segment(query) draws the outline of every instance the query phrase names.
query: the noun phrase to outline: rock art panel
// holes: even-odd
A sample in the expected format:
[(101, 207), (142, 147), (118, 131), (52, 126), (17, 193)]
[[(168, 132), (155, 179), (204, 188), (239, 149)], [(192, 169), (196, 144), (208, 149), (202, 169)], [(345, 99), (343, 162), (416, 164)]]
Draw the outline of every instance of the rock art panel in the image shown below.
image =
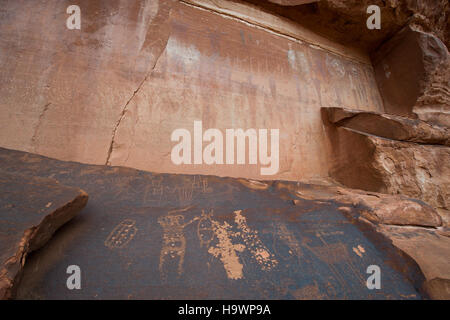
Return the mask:
[[(46, 14), (40, 19), (31, 19), (35, 1), (21, 0), (7, 5), (0, 23), (0, 64), (4, 66), (0, 81), (1, 109), (0, 145), (62, 159), (94, 164), (120, 165), (159, 172), (209, 174), (260, 179), (261, 175), (257, 166), (247, 164), (238, 166), (176, 165), (171, 162), (171, 133), (178, 128), (192, 129), (193, 120), (202, 120), (205, 128), (280, 129), (280, 169), (272, 178), (295, 180), (326, 176), (329, 168), (328, 145), (320, 115), (320, 107), (330, 106), (379, 111), (383, 108), (372, 68), (366, 55), (360, 56), (332, 43), (316, 46), (317, 37), (311, 35), (302, 41), (269, 31), (262, 25), (243, 23), (221, 13), (203, 9), (185, 2), (133, 0), (125, 6), (118, 1), (81, 1), (82, 21), (81, 30), (69, 30), (64, 26), (67, 17), (65, 4), (55, 0), (46, 2), (40, 10)], [(260, 19), (272, 21), (274, 15), (266, 14)], [(20, 41), (25, 36), (31, 41)]]
[[(169, 156), (174, 144), (168, 143), (171, 134), (175, 129), (182, 128), (192, 131), (193, 121), (202, 119), (204, 129), (215, 128), (224, 132), (226, 128), (281, 128), (280, 139), (280, 172), (272, 177), (284, 177), (288, 179), (325, 175), (327, 164), (327, 147), (317, 107), (324, 105), (346, 105), (352, 108), (360, 107), (369, 110), (381, 110), (381, 104), (370, 66), (348, 60), (338, 55), (316, 49), (306, 44), (300, 44), (209, 12), (185, 5), (172, 10), (172, 30), (168, 44), (153, 73), (129, 106), (129, 110), (117, 132), (116, 140), (123, 148), (115, 150), (111, 157), (111, 164), (168, 172), (198, 173), (251, 178), (261, 178), (259, 168), (248, 164), (239, 166), (174, 165)], [(368, 84), (351, 88), (349, 79), (352, 68), (359, 70), (354, 81)], [(211, 29), (211, 25), (226, 25), (227, 31)], [(160, 153), (161, 157), (155, 157), (155, 149)], [(167, 113), (168, 104), (172, 111)], [(130, 142), (134, 140), (134, 147)]]
[[(302, 186), (295, 182), (260, 182), (270, 186), (262, 190), (248, 187), (238, 179), (206, 176), (211, 193), (197, 193), (188, 206), (178, 204), (178, 196), (175, 192), (166, 194), (161, 200), (158, 194), (144, 194), (143, 190), (157, 181), (164, 190), (190, 182), (199, 181), (198, 176), (159, 174), (118, 167), (99, 166), (60, 161), (22, 152), (0, 149), (0, 162), (3, 170), (12, 173), (19, 171), (25, 174), (33, 173), (37, 177), (53, 177), (67, 185), (77, 185), (92, 194), (83, 214), (75, 218), (44, 247), (27, 261), (15, 298), (65, 298), (69, 299), (92, 298), (130, 298), (141, 299), (212, 298), (299, 299), (307, 294), (300, 289), (314, 287), (309, 296), (315, 299), (363, 298), (368, 299), (419, 299), (425, 296), (419, 291), (424, 279), (414, 262), (402, 254), (384, 238), (379, 238), (373, 229), (356, 218), (363, 207), (358, 204), (345, 214), (339, 210), (344, 204), (332, 199), (326, 201), (302, 198), (290, 191)], [(63, 285), (67, 278), (66, 269), (74, 260), (83, 272), (83, 291), (67, 290)], [(383, 271), (383, 289), (375, 291), (366, 290), (366, 269), (369, 264), (378, 264)], [(105, 248), (105, 241), (112, 234), (124, 239), (133, 225), (139, 229), (124, 248)], [(361, 256), (352, 249), (357, 247)], [(286, 188), (276, 187), (285, 183)], [(41, 205), (45, 208), (50, 200)], [(318, 186), (308, 185), (312, 190)], [(293, 200), (300, 200), (295, 206)]]

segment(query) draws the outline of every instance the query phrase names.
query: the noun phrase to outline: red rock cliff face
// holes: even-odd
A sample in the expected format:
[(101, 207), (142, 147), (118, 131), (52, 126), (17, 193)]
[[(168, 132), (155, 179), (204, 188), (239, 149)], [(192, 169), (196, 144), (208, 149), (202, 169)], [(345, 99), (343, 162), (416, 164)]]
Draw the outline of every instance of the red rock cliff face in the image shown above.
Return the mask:
[[(449, 4), (447, 0), (263, 0), (164, 0), (78, 0), (82, 21), (80, 30), (69, 30), (66, 26), (68, 4), (62, 1), (0, 0), (0, 146), (98, 166), (59, 161), (0, 148), (2, 166), (14, 173), (25, 171), (45, 177), (56, 175), (61, 179), (86, 185), (94, 193), (93, 220), (82, 227), (95, 231), (95, 240), (105, 217), (128, 215), (119, 225), (110, 225), (113, 231), (128, 225), (130, 232), (117, 238), (107, 236), (105, 246), (110, 249), (136, 234), (135, 221), (128, 220), (130, 212), (148, 223), (147, 209), (166, 211), (167, 207), (196, 204), (229, 209), (235, 193), (254, 204), (275, 206), (289, 199), (289, 209), (303, 216), (310, 210), (306, 201), (317, 201), (318, 208), (335, 200), (339, 211), (352, 220), (362, 221), (384, 234), (399, 248), (416, 261), (425, 277), (425, 289), (434, 299), (448, 299), (450, 290), (449, 258), (450, 212), (450, 105)], [(223, 135), (227, 129), (279, 129), (279, 168), (273, 176), (263, 176), (260, 165), (249, 164), (250, 150), (246, 155), (246, 165), (175, 165), (170, 157), (174, 146), (171, 136), (176, 129), (187, 129), (195, 138), (194, 123), (200, 120), (204, 129), (217, 128)], [(2, 278), (4, 297), (10, 297), (28, 249), (12, 238)], [(48, 240), (55, 228), (73, 216), (76, 211), (69, 210), (56, 220), (51, 201), (46, 200), (50, 224), (26, 223), (23, 229), (37, 228), (38, 239)], [(367, 5), (380, 6), (383, 25), (380, 30), (367, 30)], [(109, 166), (126, 166), (155, 172), (201, 174), (250, 178), (233, 181), (227, 178), (169, 175), (161, 177), (152, 173)], [(320, 185), (281, 181), (255, 181), (260, 179), (312, 180), (318, 178)], [(80, 201), (77, 210), (86, 204), (86, 195), (76, 196), (74, 189), (60, 188)], [(31, 237), (20, 238), (35, 248), (44, 243)], [(335, 249), (332, 256), (325, 250), (324, 260), (328, 265), (335, 264)], [(276, 196), (265, 193), (256, 201), (255, 192), (283, 191)], [(298, 299), (315, 287), (307, 286), (294, 295)], [(211, 193), (214, 188), (223, 185), (231, 192)], [(10, 201), (4, 205), (4, 216), (10, 218)], [(20, 183), (13, 200), (21, 203)], [(11, 188), (12, 178), (3, 182), (5, 190)], [(261, 218), (268, 210), (262, 209), (252, 217)], [(273, 233), (274, 213), (267, 216)], [(320, 236), (322, 227), (307, 232)], [(194, 218), (194, 207), (183, 207)], [(362, 259), (359, 246), (352, 251)], [(325, 298), (318, 292), (311, 297)], [(9, 235), (9, 226), (3, 233)]]
[[(202, 120), (204, 128), (280, 129), (280, 166), (278, 174), (270, 177), (296, 180), (327, 176), (329, 168), (329, 146), (320, 113), (320, 107), (342, 107), (382, 112), (383, 106), (368, 55), (317, 35), (305, 28), (242, 4), (226, 12), (181, 1), (79, 1), (82, 18), (81, 30), (66, 29), (66, 4), (59, 1), (47, 1), (37, 6), (35, 1), (6, 2), (0, 25), (0, 57), (3, 70), (0, 80), (1, 111), (0, 145), (62, 159), (97, 164), (123, 165), (152, 171), (214, 174), (224, 176), (261, 178), (259, 166), (175, 166), (169, 157), (174, 143), (170, 141), (171, 132), (178, 128), (192, 129), (194, 120)], [(278, 24), (280, 32), (273, 28)]]

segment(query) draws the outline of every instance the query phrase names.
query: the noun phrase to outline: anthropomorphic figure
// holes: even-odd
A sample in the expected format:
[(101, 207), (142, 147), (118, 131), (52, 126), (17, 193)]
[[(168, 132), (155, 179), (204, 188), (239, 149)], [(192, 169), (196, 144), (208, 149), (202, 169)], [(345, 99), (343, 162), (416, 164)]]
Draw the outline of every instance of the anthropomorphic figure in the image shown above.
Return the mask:
[(186, 249), (186, 239), (184, 235), (184, 229), (185, 227), (199, 218), (197, 217), (186, 223), (184, 223), (184, 215), (174, 215), (169, 213), (169, 215), (158, 217), (158, 223), (163, 227), (163, 243), (160, 256), (159, 268), (162, 280), (166, 282), (168, 275), (167, 266), (172, 262), (178, 262), (177, 267), (178, 278), (183, 272), (184, 257)]

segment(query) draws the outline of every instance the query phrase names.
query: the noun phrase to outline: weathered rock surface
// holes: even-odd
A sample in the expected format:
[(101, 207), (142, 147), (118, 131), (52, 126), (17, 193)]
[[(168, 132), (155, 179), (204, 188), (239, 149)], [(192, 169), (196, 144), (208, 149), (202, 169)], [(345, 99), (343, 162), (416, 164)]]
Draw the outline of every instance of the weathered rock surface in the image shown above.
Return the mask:
[[(449, 26), (450, 16), (450, 3), (446, 0), (390, 0), (386, 1), (380, 0), (322, 0), (316, 3), (306, 4), (295, 7), (290, 6), (291, 1), (247, 0), (265, 10), (270, 11), (294, 21), (304, 26), (350, 47), (359, 47), (370, 52), (375, 51), (381, 44), (394, 35), (405, 26), (409, 24), (415, 28), (425, 32), (430, 32), (442, 40), (450, 48), (450, 30)], [(378, 5), (381, 10), (381, 30), (370, 30), (366, 29), (366, 21), (369, 16), (366, 11), (369, 5)], [(281, 2), (286, 2), (285, 8)]]
[[(377, 224), (431, 227), (441, 227), (443, 224), (443, 220), (437, 211), (424, 202), (399, 195), (390, 195), (372, 192), (366, 192), (361, 190), (351, 189), (333, 185), (322, 185), (292, 184), (281, 182), (276, 182), (275, 186), (280, 189), (287, 189), (303, 199), (316, 200), (333, 200), (346, 205), (337, 208), (343, 212), (351, 212), (350, 207), (358, 207), (362, 217)], [(302, 204), (302, 200), (294, 200), (295, 205)]]
[(65, 25), (67, 3), (55, 0), (39, 4), (42, 19), (30, 18), (36, 11), (35, 0), (8, 1), (0, 14), (0, 63), (3, 67), (0, 77), (0, 145), (66, 160), (72, 160), (86, 163), (118, 165), (159, 172), (180, 173), (197, 173), (261, 179), (260, 168), (254, 165), (226, 166), (178, 166), (172, 163), (169, 152), (176, 143), (171, 141), (171, 133), (180, 127), (192, 131), (193, 120), (202, 120), (204, 128), (222, 129), (280, 128), (280, 169), (274, 179), (298, 180), (326, 176), (329, 170), (328, 145), (320, 113), (321, 106), (336, 106), (382, 112), (382, 104), (368, 54), (357, 54), (348, 48), (291, 24), (286, 28), (272, 15), (253, 10), (241, 13), (243, 19), (253, 12), (257, 16), (247, 24), (230, 18), (234, 11), (219, 12), (179, 1), (135, 0), (124, 3), (117, 1), (79, 1), (82, 17), (81, 30), (68, 30)]
[(70, 220), (86, 205), (88, 197), (85, 192), (76, 188), (62, 185), (51, 179), (9, 173), (2, 170), (0, 174), (0, 188), (1, 192), (0, 203), (0, 299), (7, 299), (11, 298), (19, 281), (21, 273), (29, 253), (42, 247), (52, 236), (57, 229)]
[(309, 3), (317, 2), (320, 0), (269, 0), (269, 2), (285, 6), (294, 6), (301, 5)]
[[(438, 73), (440, 68), (445, 70), (450, 62), (450, 58), (448, 50), (444, 43), (434, 35), (417, 30), (410, 26), (407, 26), (388, 41), (373, 54), (372, 58), (377, 81), (384, 103), (384, 109), (386, 113), (412, 117), (417, 117), (416, 112), (430, 105), (436, 107), (436, 100), (448, 106), (450, 98), (448, 85), (449, 73)], [(447, 85), (441, 85), (443, 80)]]
[(329, 122), (342, 127), (394, 140), (412, 142), (426, 144), (438, 144), (450, 146), (450, 130), (445, 127), (432, 125), (420, 120), (385, 114), (361, 111), (339, 108), (324, 108)]
[(427, 281), (425, 285), (425, 289), (428, 293), (430, 295), (431, 299), (438, 300), (449, 300), (450, 294), (450, 280), (448, 279), (434, 278), (434, 279)]
[(426, 278), (425, 289), (429, 294), (432, 299), (441, 299), (446, 300), (450, 299), (450, 238), (442, 236), (434, 231), (421, 228), (405, 228), (390, 226), (380, 226), (379, 230), (393, 241), (394, 245), (399, 248), (413, 258), (419, 265)]
[[(138, 298), (230, 298), (421, 298), (422, 279), (416, 265), (397, 251), (396, 246), (417, 262), (425, 275), (424, 288), (433, 299), (449, 297), (448, 250), (450, 199), (450, 78), (449, 31), (450, 5), (448, 0), (321, 0), (181, 0), (81, 1), (82, 30), (67, 30), (67, 3), (51, 0), (38, 5), (32, 0), (6, 1), (0, 12), (0, 146), (70, 160), (110, 166), (121, 166), (166, 173), (161, 175), (128, 169), (68, 163), (1, 149), (0, 161), (8, 172), (24, 172), (42, 177), (54, 176), (68, 185), (82, 187), (96, 194), (94, 204), (87, 208), (91, 215), (78, 218), (29, 264), (18, 297), (36, 298), (69, 297)], [(261, 165), (175, 165), (171, 159), (171, 134), (176, 128), (192, 131), (195, 120), (201, 120), (205, 129), (280, 129), (279, 171), (271, 179), (301, 180), (331, 178), (348, 187), (362, 189), (366, 192), (337, 187), (262, 181)], [(67, 216), (48, 227), (39, 215), (17, 242), (19, 250), (7, 255), (7, 269), (0, 270), (0, 297), (10, 297), (28, 249), (42, 245)], [(83, 292), (59, 292), (70, 259), (55, 254), (64, 251), (77, 258), (89, 272)], [(391, 284), (378, 293), (366, 293), (364, 265), (375, 259)], [(381, 6), (382, 30), (366, 30), (367, 5)], [(167, 173), (208, 174), (246, 179), (172, 175)], [(372, 230), (375, 226), (393, 241), (394, 246)], [(326, 109), (329, 124), (322, 121), (320, 110)], [(80, 194), (77, 198), (81, 208), (87, 196)], [(53, 211), (49, 219), (60, 217)]]
[(417, 114), (419, 118), (427, 122), (445, 126), (450, 128), (450, 56), (438, 66), (435, 72), (431, 77), (426, 86), (423, 95), (418, 100), (413, 110)]
[[(273, 187), (283, 190), (287, 190), (304, 200), (294, 200), (295, 205), (304, 205), (305, 199), (320, 201), (327, 201), (332, 200), (343, 204), (337, 209), (346, 215), (352, 216), (359, 220), (366, 221), (391, 240), (394, 245), (416, 261), (425, 275), (426, 279), (424, 289), (432, 299), (450, 299), (450, 275), (448, 266), (450, 261), (450, 235), (447, 227), (442, 227), (442, 220), (446, 221), (448, 217), (439, 209), (439, 213), (444, 216), (443, 220), (429, 205), (417, 200), (398, 195), (394, 196), (339, 187), (328, 183), (320, 185), (311, 185), (300, 183), (295, 184), (283, 182), (275, 182)], [(355, 207), (357, 213), (355, 217)]]
[(450, 203), (450, 147), (435, 145), (423, 145), (414, 143), (391, 140), (365, 134), (340, 127), (330, 129), (330, 138), (334, 147), (335, 157), (334, 166), (330, 173), (336, 180), (348, 187), (384, 193), (405, 195), (414, 198), (421, 199), (435, 208), (442, 208), (448, 210)]
[[(328, 198), (323, 198), (324, 194), (334, 192), (318, 186), (288, 182), (257, 181), (194, 175), (155, 174), (126, 168), (86, 165), (70, 162), (64, 162), (22, 152), (0, 149), (0, 164), (5, 171), (29, 173), (45, 177), (52, 176), (67, 185), (78, 185), (91, 194), (89, 202), (83, 212), (57, 233), (49, 244), (31, 257), (27, 262), (16, 298), (48, 299), (113, 298), (137, 299), (150, 298), (212, 299), (216, 298), (253, 299), (414, 299), (428, 297), (420, 290), (425, 280), (414, 260), (405, 255), (360, 218), (360, 213), (368, 208), (358, 203), (354, 206)], [(67, 290), (64, 285), (67, 279), (66, 268), (75, 261), (80, 266), (83, 276), (82, 290)], [(382, 290), (366, 290), (367, 265), (378, 264), (384, 273)], [(302, 191), (319, 189), (315, 200), (295, 193), (299, 185)], [(293, 201), (302, 201), (294, 206)]]

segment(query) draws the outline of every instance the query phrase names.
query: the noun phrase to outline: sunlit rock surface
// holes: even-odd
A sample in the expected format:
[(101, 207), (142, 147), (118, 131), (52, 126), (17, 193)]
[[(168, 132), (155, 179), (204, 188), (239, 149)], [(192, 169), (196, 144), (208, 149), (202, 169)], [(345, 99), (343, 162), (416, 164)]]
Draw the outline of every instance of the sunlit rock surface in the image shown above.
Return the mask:
[[(0, 20), (0, 63), (3, 67), (0, 77), (0, 146), (83, 163), (120, 165), (158, 172), (207, 174), (261, 179), (260, 167), (251, 165), (229, 166), (185, 165), (177, 166), (172, 163), (170, 153), (175, 143), (171, 141), (171, 133), (178, 128), (192, 130), (193, 120), (202, 120), (204, 128), (280, 129), (280, 167), (278, 173), (270, 178), (296, 180), (328, 176), (330, 148), (320, 113), (322, 105), (376, 111), (382, 111), (382, 103), (368, 55), (354, 51), (305, 29), (299, 29), (288, 22), (286, 32), (292, 32), (292, 38), (270, 30), (279, 23), (271, 14), (251, 16), (250, 23), (243, 23), (220, 12), (210, 11), (188, 3), (176, 1), (79, 1), (83, 21), (81, 30), (67, 30), (66, 25), (66, 3), (54, 0), (37, 4), (34, 0), (9, 1)], [(240, 7), (243, 18), (252, 14), (247, 7)], [(38, 8), (43, 14), (33, 15)]]

